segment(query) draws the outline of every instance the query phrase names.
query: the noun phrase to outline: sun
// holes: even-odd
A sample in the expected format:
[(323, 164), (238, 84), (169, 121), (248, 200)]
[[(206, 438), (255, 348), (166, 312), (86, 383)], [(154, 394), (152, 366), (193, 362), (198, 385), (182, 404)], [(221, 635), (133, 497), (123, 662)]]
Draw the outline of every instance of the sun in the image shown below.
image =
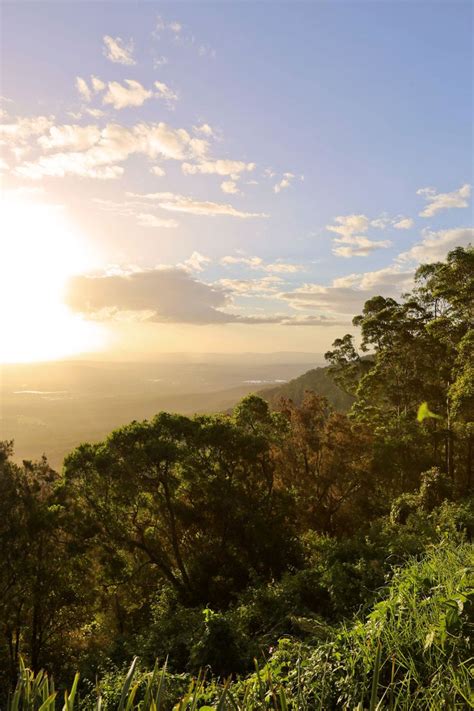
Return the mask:
[(27, 362), (51, 360), (99, 349), (104, 343), (104, 333), (98, 325), (86, 322), (78, 315), (71, 312), (63, 301), (65, 287), (70, 276), (91, 268), (91, 255), (80, 232), (69, 220), (66, 213), (61, 207), (29, 201), (5, 192), (1, 199), (0, 232), (0, 319), (2, 327), (2, 335), (0, 341), (0, 362)]

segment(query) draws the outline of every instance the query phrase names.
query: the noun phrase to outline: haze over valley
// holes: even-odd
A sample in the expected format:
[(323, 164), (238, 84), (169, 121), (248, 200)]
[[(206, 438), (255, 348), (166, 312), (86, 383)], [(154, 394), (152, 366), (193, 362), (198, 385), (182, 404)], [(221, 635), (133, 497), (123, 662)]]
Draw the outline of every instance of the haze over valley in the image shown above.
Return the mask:
[(81, 442), (98, 440), (108, 435), (111, 430), (130, 421), (148, 418), (163, 410), (187, 414), (221, 412), (233, 407), (244, 395), (283, 383), (324, 362), (323, 355), (306, 353), (242, 354), (178, 354), (161, 355), (154, 361), (124, 363), (97, 359), (3, 365), (0, 378), (0, 429), (3, 439), (15, 439), (15, 460), (36, 459), (45, 453), (53, 467), (60, 468), (65, 455)]

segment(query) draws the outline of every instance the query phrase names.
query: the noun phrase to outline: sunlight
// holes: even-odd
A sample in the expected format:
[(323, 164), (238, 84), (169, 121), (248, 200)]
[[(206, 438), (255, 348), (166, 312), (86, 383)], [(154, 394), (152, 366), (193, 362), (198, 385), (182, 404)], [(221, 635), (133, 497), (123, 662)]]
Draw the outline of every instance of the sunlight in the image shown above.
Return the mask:
[(95, 350), (103, 345), (104, 337), (102, 329), (96, 324), (90, 324), (71, 312), (63, 302), (64, 288), (69, 277), (90, 267), (92, 258), (80, 233), (69, 221), (62, 207), (31, 202), (5, 194), (1, 205), (0, 232), (2, 236), (0, 268), (0, 310), (3, 334), (0, 345), (0, 362), (28, 362), (55, 359), (87, 351)]

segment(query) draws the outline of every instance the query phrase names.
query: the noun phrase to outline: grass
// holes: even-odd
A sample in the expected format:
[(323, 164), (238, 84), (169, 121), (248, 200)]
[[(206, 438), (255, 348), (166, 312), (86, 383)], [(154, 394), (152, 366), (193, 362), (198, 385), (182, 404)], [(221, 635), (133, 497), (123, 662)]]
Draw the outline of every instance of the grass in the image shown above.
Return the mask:
[(140, 670), (137, 657), (123, 677), (107, 678), (86, 695), (79, 696), (79, 675), (75, 677), (70, 691), (59, 695), (45, 672), (34, 675), (22, 662), (17, 686), (8, 703), (7, 711), (97, 711), (101, 710), (136, 711), (309, 711), (337, 709), (364, 711), (452, 710), (474, 708), (473, 682), (474, 660), (469, 654), (472, 648), (474, 555), (472, 545), (446, 542), (430, 551), (421, 561), (414, 560), (395, 573), (383, 596), (365, 620), (359, 619), (336, 629), (330, 640), (313, 646), (304, 646), (289, 639), (281, 639), (277, 649), (261, 667), (257, 662), (254, 673), (242, 679), (215, 680), (204, 671), (195, 678), (169, 673), (165, 664), (148, 672)]

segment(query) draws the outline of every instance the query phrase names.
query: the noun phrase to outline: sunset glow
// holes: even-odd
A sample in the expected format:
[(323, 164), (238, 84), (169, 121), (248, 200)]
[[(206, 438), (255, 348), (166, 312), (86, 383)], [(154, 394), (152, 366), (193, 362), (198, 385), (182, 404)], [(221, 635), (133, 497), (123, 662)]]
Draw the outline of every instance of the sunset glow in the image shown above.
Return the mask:
[(101, 347), (104, 342), (103, 330), (96, 324), (86, 322), (78, 315), (71, 312), (63, 302), (64, 290), (68, 278), (75, 273), (91, 267), (91, 257), (79, 232), (71, 223), (61, 208), (6, 195), (2, 201), (0, 230), (2, 235), (0, 273), (1, 318), (3, 333), (0, 348), (0, 362), (25, 362), (54, 359)]

